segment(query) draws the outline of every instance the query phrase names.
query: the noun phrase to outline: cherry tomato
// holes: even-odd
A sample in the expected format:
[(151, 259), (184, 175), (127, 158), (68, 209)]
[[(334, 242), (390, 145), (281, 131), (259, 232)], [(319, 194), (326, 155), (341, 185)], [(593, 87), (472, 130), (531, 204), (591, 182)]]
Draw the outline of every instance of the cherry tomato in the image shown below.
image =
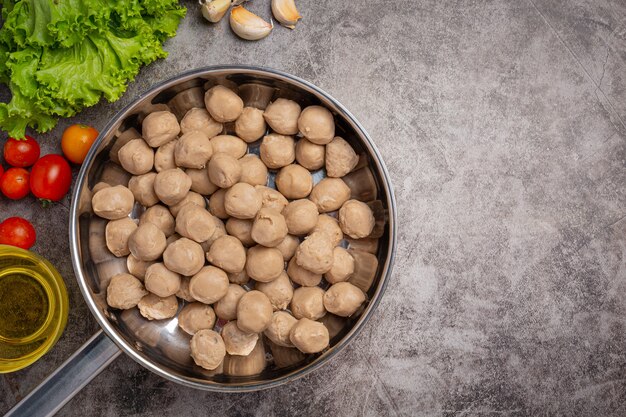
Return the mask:
[(62, 156), (54, 154), (50, 154), (42, 157), (36, 162), (31, 171), (30, 182), (30, 187), (33, 194), (44, 202), (49, 201), (59, 201), (66, 195), (70, 188), (72, 179), (71, 169), (68, 163)]
[(3, 169), (2, 165), (0, 165), (0, 179), (1, 179), (4, 173), (4, 167)]
[(28, 249), (34, 245), (36, 240), (36, 231), (30, 222), (20, 217), (11, 217), (0, 223), (0, 244), (16, 246), (24, 249)]
[(10, 137), (4, 145), (4, 157), (7, 163), (15, 167), (28, 167), (34, 164), (40, 156), (40, 148), (35, 139), (27, 135), (26, 134), (25, 139), (19, 140)]
[(16, 201), (23, 198), (29, 193), (29, 172), (23, 168), (9, 168), (0, 179), (0, 189), (5, 196)]
[(63, 153), (68, 160), (77, 164), (81, 164), (84, 160), (90, 148), (96, 139), (99, 133), (95, 128), (80, 124), (76, 124), (68, 127), (64, 132), (62, 136), (61, 145)]

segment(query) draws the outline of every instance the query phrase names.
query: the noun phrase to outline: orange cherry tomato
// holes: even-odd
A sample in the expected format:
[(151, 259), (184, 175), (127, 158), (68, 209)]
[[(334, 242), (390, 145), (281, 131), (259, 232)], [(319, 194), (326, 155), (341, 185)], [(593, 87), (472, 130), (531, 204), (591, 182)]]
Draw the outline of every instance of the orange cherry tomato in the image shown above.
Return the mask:
[(99, 133), (95, 128), (80, 124), (75, 124), (68, 127), (64, 132), (62, 136), (61, 145), (63, 153), (68, 160), (76, 164), (82, 164), (89, 150), (96, 139)]

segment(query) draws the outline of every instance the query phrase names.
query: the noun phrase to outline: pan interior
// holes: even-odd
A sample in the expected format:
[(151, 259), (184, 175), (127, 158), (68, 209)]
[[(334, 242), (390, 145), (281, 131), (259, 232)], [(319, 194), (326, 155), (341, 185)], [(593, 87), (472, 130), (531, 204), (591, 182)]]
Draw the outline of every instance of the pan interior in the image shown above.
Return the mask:
[[(367, 319), (381, 295), (390, 270), (394, 243), (393, 230), (394, 210), (392, 190), (383, 164), (377, 152), (359, 125), (337, 102), (314, 87), (293, 77), (273, 71), (240, 67), (199, 70), (185, 74), (155, 87), (119, 113), (102, 133), (83, 166), (74, 196), (73, 217), (74, 226), (73, 253), (78, 281), (85, 298), (97, 319), (109, 336), (127, 353), (144, 366), (174, 381), (198, 388), (218, 390), (241, 390), (265, 388), (301, 376), (327, 360), (350, 340)], [(189, 343), (190, 337), (178, 327), (177, 316), (169, 320), (149, 321), (141, 316), (136, 308), (124, 311), (111, 309), (106, 305), (106, 285), (114, 274), (128, 272), (125, 258), (116, 258), (106, 248), (104, 230), (107, 221), (94, 215), (89, 203), (93, 186), (102, 181), (110, 183), (125, 182), (122, 170), (111, 158), (111, 150), (128, 129), (134, 128), (141, 133), (140, 121), (148, 112), (170, 108), (179, 118), (190, 105), (207, 89), (218, 83), (238, 90), (246, 104), (263, 108), (268, 101), (283, 98), (295, 100), (302, 108), (314, 104), (324, 105), (334, 113), (338, 135), (347, 140), (361, 156), (362, 169), (373, 181), (370, 199), (379, 207), (379, 217), (383, 216), (379, 233), (379, 245), (374, 257), (378, 260), (373, 281), (367, 290), (367, 302), (351, 319), (331, 317), (336, 331), (327, 350), (319, 354), (306, 356), (287, 366), (275, 359), (275, 352), (266, 340), (264, 344), (266, 367), (261, 373), (253, 375), (230, 375), (220, 372), (208, 371), (196, 366), (190, 356)], [(142, 214), (143, 208), (137, 205), (130, 216), (137, 218)], [(317, 182), (325, 176), (323, 168), (313, 174)], [(258, 142), (249, 146), (249, 152), (258, 152)], [(357, 184), (366, 180), (356, 177)], [(230, 133), (232, 125), (224, 128)], [(179, 310), (185, 303), (181, 300)], [(350, 246), (345, 240), (343, 246)]]

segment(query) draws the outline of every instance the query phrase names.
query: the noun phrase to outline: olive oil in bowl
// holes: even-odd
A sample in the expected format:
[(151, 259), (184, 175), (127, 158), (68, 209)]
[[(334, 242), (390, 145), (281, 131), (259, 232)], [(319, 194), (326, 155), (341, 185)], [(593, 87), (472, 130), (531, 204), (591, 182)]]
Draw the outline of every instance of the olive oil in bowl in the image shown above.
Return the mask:
[(30, 365), (49, 350), (59, 338), (66, 324), (68, 311), (68, 299), (66, 289), (62, 279), (54, 267), (47, 261), (31, 252), (11, 246), (0, 245), (0, 373), (12, 372)]

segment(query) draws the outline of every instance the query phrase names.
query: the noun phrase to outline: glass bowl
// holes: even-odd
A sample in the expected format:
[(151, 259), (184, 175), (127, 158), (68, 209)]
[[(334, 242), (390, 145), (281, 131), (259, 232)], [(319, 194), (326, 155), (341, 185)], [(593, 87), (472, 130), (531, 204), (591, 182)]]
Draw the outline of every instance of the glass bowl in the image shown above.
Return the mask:
[(65, 285), (59, 273), (47, 260), (32, 252), (8, 245), (0, 245), (0, 373), (7, 373), (16, 371), (32, 364), (50, 350), (62, 334), (68, 318), (68, 297)]

